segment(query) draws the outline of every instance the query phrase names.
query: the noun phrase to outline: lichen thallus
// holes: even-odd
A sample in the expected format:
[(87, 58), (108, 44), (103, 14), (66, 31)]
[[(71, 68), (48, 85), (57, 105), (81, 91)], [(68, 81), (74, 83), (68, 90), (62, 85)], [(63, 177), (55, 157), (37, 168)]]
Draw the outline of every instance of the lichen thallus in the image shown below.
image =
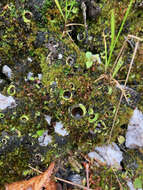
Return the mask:
[[(111, 58), (112, 58), (115, 47), (118, 41), (123, 28), (128, 16), (133, 3), (133, 0), (130, 0), (129, 4), (124, 17), (123, 18), (122, 22), (116, 37), (115, 36), (115, 18), (114, 9), (111, 10), (111, 41), (109, 53), (109, 57), (108, 58), (107, 48), (106, 37), (103, 30), (103, 38), (105, 50), (105, 73), (100, 76), (99, 78), (94, 81), (94, 83), (98, 82), (100, 80), (104, 80), (102, 79), (108, 80), (109, 84), (113, 84), (121, 90), (121, 96), (114, 116), (113, 123), (110, 134), (109, 140), (108, 142), (110, 143), (112, 133), (115, 123), (120, 105), (121, 101), (123, 97), (124, 96), (128, 104), (128, 99), (125, 92), (125, 89), (129, 76), (134, 60), (138, 48), (139, 42), (140, 41), (142, 41), (143, 39), (133, 35), (128, 35), (125, 39), (118, 55), (112, 67), (112, 69), (111, 66)], [(134, 50), (131, 62), (130, 63), (129, 69), (126, 77), (124, 85), (120, 85), (120, 84), (115, 78), (123, 64), (123, 61), (121, 61), (121, 57), (124, 51), (126, 45), (129, 39), (133, 39), (136, 40), (136, 44)], [(70, 6), (69, 11), (68, 8), (68, 1), (66, 0), (65, 13), (63, 12), (58, 0), (55, 0), (56, 5), (58, 8), (62, 16), (65, 23), (64, 28), (63, 35), (63, 37), (66, 33), (72, 41), (73, 41), (69, 33), (71, 31), (67, 29), (69, 26), (76, 25), (80, 25), (84, 27), (85, 29), (86, 37), (88, 37), (87, 25), (86, 20), (86, 6), (84, 2), (82, 3), (81, 8), (83, 12), (83, 14), (84, 24), (73, 23), (67, 24), (68, 19), (74, 5), (75, 1), (74, 0), (71, 2), (73, 2)], [(111, 69), (112, 70), (108, 73), (106, 72), (109, 70), (109, 66)]]

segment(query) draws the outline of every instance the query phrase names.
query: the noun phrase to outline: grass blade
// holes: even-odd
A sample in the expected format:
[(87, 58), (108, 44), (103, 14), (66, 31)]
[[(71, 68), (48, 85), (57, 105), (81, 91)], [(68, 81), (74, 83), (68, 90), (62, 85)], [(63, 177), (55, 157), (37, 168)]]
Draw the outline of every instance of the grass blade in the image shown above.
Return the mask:
[(65, 17), (62, 10), (58, 0), (54, 0), (56, 4), (56, 5), (58, 8), (65, 22)]
[(77, 3), (74, 1), (76, 0), (70, 2), (70, 8), (67, 12), (67, 18), (68, 18), (70, 14), (75, 3)]
[(103, 30), (103, 36), (104, 42), (105, 56), (105, 72), (106, 72), (108, 65), (106, 64), (108, 64), (107, 60), (108, 62), (107, 51), (107, 47), (106, 38)]
[(112, 75), (113, 79), (114, 78), (122, 66), (124, 62), (123, 61), (121, 56), (120, 59), (119, 59), (117, 64), (116, 65)]
[(108, 57), (107, 68), (109, 65), (111, 60), (112, 54), (117, 42), (118, 42), (119, 37), (123, 29), (123, 27), (125, 23), (131, 8), (133, 1), (134, 0), (130, 0), (130, 2), (124, 17), (121, 25), (118, 33), (113, 45), (110, 50), (109, 59)]
[[(115, 33), (115, 18), (114, 9), (112, 9), (111, 12), (111, 39), (110, 52), (109, 56), (110, 58), (110, 54), (112, 53), (113, 46), (114, 47)], [(107, 70), (108, 66), (110, 62), (107, 61), (105, 65), (105, 73)]]
[(112, 8), (111, 17), (111, 44), (110, 49), (112, 49), (114, 43), (115, 35), (115, 18), (114, 11)]
[(66, 0), (65, 13), (65, 23), (66, 23), (68, 16), (68, 1)]

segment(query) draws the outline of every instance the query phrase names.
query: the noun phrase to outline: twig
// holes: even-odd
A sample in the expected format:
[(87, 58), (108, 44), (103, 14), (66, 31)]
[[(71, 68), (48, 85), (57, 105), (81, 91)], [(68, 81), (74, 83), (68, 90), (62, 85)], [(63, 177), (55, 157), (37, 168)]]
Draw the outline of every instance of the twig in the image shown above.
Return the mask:
[(88, 26), (86, 20), (86, 10), (87, 8), (84, 2), (82, 2), (81, 6), (83, 13), (84, 24), (86, 36), (86, 43), (88, 40)]
[(102, 79), (108, 78), (107, 77), (107, 75), (103, 74), (93, 82), (95, 83), (101, 80)]
[(103, 38), (104, 42), (105, 56), (105, 73), (107, 69), (108, 60), (107, 49), (106, 37), (104, 31), (103, 32)]
[[(111, 76), (110, 75), (110, 80), (114, 82), (112, 83), (115, 83), (118, 88), (122, 91), (125, 98), (128, 104), (129, 104), (125, 91), (122, 87), (117, 80), (116, 80)], [(95, 83), (102, 79), (108, 79), (108, 75), (104, 74), (102, 75), (93, 82)]]
[(125, 92), (124, 87), (122, 87), (118, 81), (113, 78), (113, 80), (112, 78), (113, 82), (117, 85), (115, 86), (118, 87), (122, 92), (125, 98), (127, 103), (129, 104), (129, 102)]
[(84, 28), (84, 25), (83, 24), (75, 23), (70, 23), (65, 25), (66, 27), (75, 25), (79, 26), (83, 26)]
[(30, 168), (40, 174), (44, 173), (39, 170), (35, 168), (33, 168), (30, 164), (29, 167)]
[[(109, 144), (111, 139), (112, 133), (115, 126), (115, 121), (116, 123), (117, 116), (121, 102), (124, 94), (123, 95), (123, 91), (122, 91), (119, 102), (117, 107), (113, 121), (112, 127), (110, 133), (108, 143)], [(139, 43), (139, 39), (136, 43), (136, 46), (135, 46), (132, 58), (129, 68), (126, 79), (124, 84), (124, 88), (125, 88), (128, 80), (131, 69), (135, 58), (136, 53), (138, 48)]]
[(128, 37), (124, 36), (125, 40), (128, 42), (132, 49), (134, 49), (134, 44), (129, 40), (128, 36), (126, 36)]
[(126, 86), (129, 76), (131, 70), (135, 57), (139, 44), (139, 39), (136, 43), (136, 44), (133, 55), (130, 65), (127, 75), (124, 86)]
[(140, 38), (136, 36), (132, 35), (128, 35), (129, 38), (133, 38), (137, 40), (138, 41), (143, 41), (143, 38)]
[(83, 162), (83, 164), (85, 168), (86, 174), (86, 178), (87, 188), (89, 188), (89, 163)]
[(128, 39), (128, 37), (127, 37), (124, 42), (122, 47), (116, 59), (112, 68), (111, 73), (113, 73), (115, 67), (121, 55), (122, 54), (125, 47), (126, 43)]
[(123, 52), (124, 49), (127, 42), (130, 38), (136, 39), (138, 41), (143, 41), (143, 39), (136, 36), (132, 35), (129, 34), (126, 38), (125, 36), (125, 39), (121, 49), (116, 59), (112, 68), (111, 73), (113, 72), (116, 65), (120, 57)]
[(55, 179), (69, 184), (73, 185), (86, 190), (93, 190), (91, 189), (90, 189), (82, 185), (76, 184), (72, 182), (62, 179), (58, 177), (55, 177)]
[(115, 172), (113, 167), (111, 167), (112, 170), (117, 180), (120, 187), (120, 190), (123, 190), (122, 184), (121, 183), (116, 173), (117, 172)]
[[(93, 190), (89, 188), (82, 185), (77, 184), (69, 181), (68, 180), (64, 180), (64, 179), (58, 177), (54, 177), (55, 179), (69, 184), (73, 185), (86, 190)], [(38, 173), (42, 174), (44, 172), (41, 172), (41, 171), (37, 169), (32, 167), (32, 166), (29, 165), (29, 169), (30, 168)]]

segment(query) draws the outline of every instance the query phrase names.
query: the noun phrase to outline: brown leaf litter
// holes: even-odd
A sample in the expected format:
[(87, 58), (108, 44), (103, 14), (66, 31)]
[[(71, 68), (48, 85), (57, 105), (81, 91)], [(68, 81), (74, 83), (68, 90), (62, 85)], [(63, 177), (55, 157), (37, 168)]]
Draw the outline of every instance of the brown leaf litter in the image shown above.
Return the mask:
[(47, 170), (38, 176), (36, 176), (28, 180), (25, 180), (16, 182), (9, 184), (8, 184), (5, 186), (6, 190), (56, 190), (57, 188), (57, 183), (51, 178), (52, 172), (53, 174), (54, 166), (55, 166), (54, 162), (52, 162)]

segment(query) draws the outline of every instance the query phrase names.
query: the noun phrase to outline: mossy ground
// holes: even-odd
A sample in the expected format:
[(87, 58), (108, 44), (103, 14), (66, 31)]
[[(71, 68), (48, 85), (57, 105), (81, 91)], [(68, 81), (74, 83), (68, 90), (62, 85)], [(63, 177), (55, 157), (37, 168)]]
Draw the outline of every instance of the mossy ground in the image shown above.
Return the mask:
[[(101, 145), (107, 143), (112, 125), (115, 111), (120, 98), (121, 90), (116, 88), (110, 81), (105, 79), (95, 82), (104, 72), (104, 61), (105, 53), (102, 32), (105, 31), (107, 42), (107, 47), (110, 48), (110, 12), (111, 8), (115, 8), (116, 28), (116, 34), (119, 28), (127, 7), (128, 1), (110, 1), (110, 3), (104, 0), (98, 1), (97, 6), (101, 7), (101, 12), (96, 19), (87, 18), (89, 40), (87, 44), (85, 38), (81, 41), (77, 41), (77, 35), (84, 32), (84, 26), (72, 26), (70, 34), (74, 42), (67, 35), (62, 35), (65, 28), (63, 19), (59, 11), (53, 1), (36, 1), (35, 6), (27, 0), (3, 2), (0, 8), (0, 57), (1, 67), (6, 64), (13, 70), (13, 77), (11, 80), (5, 79), (4, 85), (1, 85), (1, 93), (8, 95), (7, 90), (10, 84), (14, 85), (17, 93), (13, 95), (17, 102), (17, 107), (3, 111), (5, 117), (0, 120), (1, 143), (0, 172), (0, 186), (26, 177), (24, 172), (28, 170), (29, 177), (34, 175), (28, 167), (29, 164), (39, 169), (45, 169), (52, 160), (70, 156), (69, 152), (75, 153), (81, 156), (81, 153), (85, 155), (97, 145)], [(112, 135), (111, 141), (118, 142), (116, 138), (120, 135), (125, 136), (126, 127), (136, 105), (143, 111), (142, 102), (143, 101), (142, 94), (143, 46), (141, 42), (129, 79), (129, 85), (140, 94), (140, 101), (135, 97), (129, 94), (133, 103), (129, 105), (123, 100), (121, 105)], [(138, 2), (134, 2), (121, 36), (113, 55), (113, 63), (119, 51), (127, 34), (132, 34), (143, 38), (143, 24), (142, 7), (138, 7)], [(97, 184), (92, 184), (93, 188), (98, 187), (105, 189), (106, 180), (111, 182), (106, 185), (106, 189), (111, 189), (110, 187), (120, 188), (114, 173), (110, 168), (95, 168), (92, 169), (93, 180), (99, 179)], [(120, 82), (120, 80), (125, 80), (128, 70), (133, 51), (129, 43), (126, 48), (123, 58), (124, 64), (116, 79)], [(69, 137), (57, 137), (54, 131), (53, 125), (49, 126), (45, 120), (45, 114), (52, 116), (52, 123), (60, 120), (64, 124), (64, 128), (70, 133)], [(41, 147), (38, 143), (37, 131), (43, 129), (48, 130), (50, 135), (53, 135), (53, 143), (47, 147)], [(85, 55), (86, 51), (90, 51), (94, 54), (100, 54), (102, 64), (96, 63), (89, 69), (86, 69), (86, 59)], [(73, 11), (69, 17), (68, 23), (83, 23), (80, 1), (75, 3), (76, 12)], [(85, 107), (86, 112), (81, 119), (75, 119), (72, 115), (71, 111), (72, 107), (81, 104)], [(139, 177), (142, 166), (142, 157), (131, 151), (127, 150), (128, 155), (135, 155), (135, 160), (139, 165), (138, 169), (131, 171), (133, 178)], [(116, 173), (125, 187), (127, 187), (121, 171)], [(34, 80), (26, 81), (28, 72), (34, 72)], [(72, 95), (70, 99), (66, 99), (62, 96), (64, 91), (69, 91)], [(94, 114), (98, 114), (98, 118), (96, 122), (90, 122), (90, 116)], [(20, 118), (24, 115), (29, 118), (26, 122), (22, 122)], [(38, 74), (43, 74), (42, 82), (39, 83)], [(131, 168), (125, 168), (128, 174)], [(80, 163), (84, 158), (78, 158)], [(34, 155), (41, 155), (40, 159)], [(136, 42), (132, 40), (133, 47)], [(71, 165), (66, 161), (66, 166)], [(9, 140), (3, 141), (4, 137)], [(65, 6), (63, 0), (62, 8)], [(61, 145), (61, 138), (64, 143)], [(70, 62), (68, 58), (72, 58)], [(100, 126), (97, 131), (98, 124)], [(27, 11), (27, 16), (24, 11)], [(33, 153), (30, 152), (34, 149)]]

